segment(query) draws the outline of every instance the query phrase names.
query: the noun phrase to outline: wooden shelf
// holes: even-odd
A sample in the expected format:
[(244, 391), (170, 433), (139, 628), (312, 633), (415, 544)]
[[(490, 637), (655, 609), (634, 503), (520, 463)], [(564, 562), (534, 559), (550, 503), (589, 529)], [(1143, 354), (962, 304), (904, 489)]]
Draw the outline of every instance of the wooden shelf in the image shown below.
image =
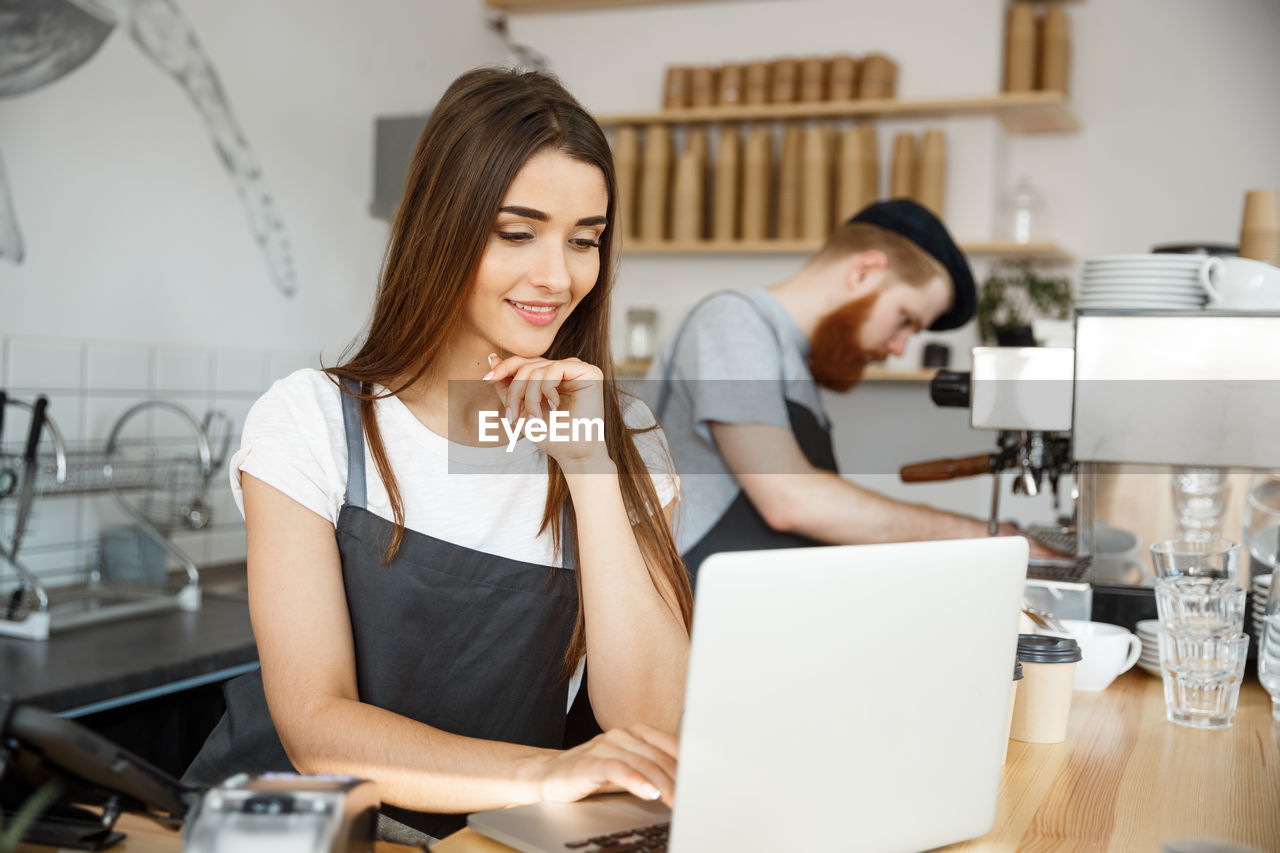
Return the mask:
[(510, 13), (560, 11), (578, 11), (601, 10), (643, 5), (676, 4), (688, 4), (705, 0), (485, 0), (486, 6)]
[(1010, 131), (1025, 133), (1077, 131), (1081, 126), (1065, 94), (1058, 92), (1027, 92), (968, 97), (903, 100), (899, 99), (871, 99), (858, 101), (755, 105), (677, 109), (648, 112), (622, 113), (595, 116), (602, 126), (662, 124), (704, 124), (724, 122), (854, 118), (899, 118), (965, 115), (996, 115)]
[[(872, 382), (903, 382), (908, 383), (931, 382), (939, 368), (926, 368), (912, 369), (890, 368), (879, 365), (869, 365), (863, 376), (863, 381)], [(615, 361), (615, 372), (618, 377), (624, 379), (641, 379), (647, 374), (650, 364), (647, 360), (628, 360)]]
[[(821, 241), (807, 240), (775, 240), (753, 241), (671, 241), (656, 243), (628, 239), (618, 248), (623, 255), (710, 255), (811, 254), (821, 247)], [(1074, 257), (1069, 251), (1050, 241), (1038, 241), (1024, 244), (1007, 241), (973, 241), (959, 243), (960, 248), (966, 255), (1010, 257), (1069, 262)]]
[(620, 378), (642, 378), (646, 375), (651, 363), (650, 360), (624, 359), (615, 361), (615, 373)]
[(878, 365), (869, 365), (864, 372), (862, 381), (873, 382), (905, 382), (909, 383), (926, 382), (931, 382), (940, 368), (921, 368), (913, 369), (889, 368)]

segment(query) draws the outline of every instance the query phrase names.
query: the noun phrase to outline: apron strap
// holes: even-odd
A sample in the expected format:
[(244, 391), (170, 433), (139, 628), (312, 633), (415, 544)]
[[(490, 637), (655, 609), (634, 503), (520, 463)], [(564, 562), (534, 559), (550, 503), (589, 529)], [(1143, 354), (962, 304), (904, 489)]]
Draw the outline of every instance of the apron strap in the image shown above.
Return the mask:
[(350, 506), (365, 508), (367, 500), (366, 487), (364, 441), (359, 399), (353, 395), (359, 393), (359, 384), (351, 379), (341, 379), (343, 390), (341, 397), (348, 461), (347, 481), (344, 503)]
[(745, 294), (739, 291), (728, 290), (709, 295), (698, 302), (684, 317), (673, 338), (668, 360), (664, 367), (658, 399), (654, 408), (654, 415), (660, 421), (664, 413), (673, 389), (673, 378), (678, 346), (695, 313), (705, 304), (712, 299), (724, 295), (730, 295), (741, 299), (764, 320), (779, 350), (781, 377), (785, 381), (785, 351), (778, 333), (771, 320), (757, 304)]

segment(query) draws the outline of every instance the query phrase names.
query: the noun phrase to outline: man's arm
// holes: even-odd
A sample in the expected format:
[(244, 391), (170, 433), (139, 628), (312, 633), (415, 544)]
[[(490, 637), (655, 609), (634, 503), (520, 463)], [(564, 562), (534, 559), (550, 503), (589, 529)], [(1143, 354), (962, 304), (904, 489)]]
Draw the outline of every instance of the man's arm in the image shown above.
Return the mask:
[[(795, 533), (830, 544), (859, 544), (881, 542), (981, 537), (988, 535), (985, 521), (921, 505), (895, 500), (810, 465), (790, 430), (771, 425), (710, 422), (710, 431), (722, 456), (753, 505), (773, 530)], [(1015, 527), (1003, 524), (1001, 533), (1016, 533)]]

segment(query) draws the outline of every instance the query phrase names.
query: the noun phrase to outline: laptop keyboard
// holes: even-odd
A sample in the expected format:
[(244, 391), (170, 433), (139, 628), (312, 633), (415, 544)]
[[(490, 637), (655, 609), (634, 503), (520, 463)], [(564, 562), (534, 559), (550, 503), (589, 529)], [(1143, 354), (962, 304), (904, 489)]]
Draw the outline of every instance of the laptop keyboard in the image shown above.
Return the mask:
[(669, 822), (662, 823), (566, 843), (565, 848), (584, 853), (593, 853), (593, 851), (606, 851), (606, 853), (665, 853), (668, 844)]

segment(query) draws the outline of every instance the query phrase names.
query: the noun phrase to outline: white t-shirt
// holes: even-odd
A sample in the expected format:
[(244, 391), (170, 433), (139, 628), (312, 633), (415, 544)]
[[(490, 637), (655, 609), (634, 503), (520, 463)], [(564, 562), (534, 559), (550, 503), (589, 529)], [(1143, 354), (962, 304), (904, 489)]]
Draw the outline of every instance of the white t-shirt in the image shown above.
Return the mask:
[[(522, 437), (508, 453), (505, 438), (495, 447), (472, 447), (453, 443), (425, 427), (397, 397), (391, 396), (376, 401), (374, 406), (386, 452), (402, 496), (406, 527), (467, 548), (512, 559), (544, 565), (563, 565), (552, 549), (550, 530), (540, 533), (548, 482), (545, 453)], [(316, 369), (302, 369), (277, 382), (254, 404), (244, 423), (241, 446), (230, 461), (230, 478), (235, 499), (243, 515), (240, 472), (249, 473), (336, 525), (346, 492), (347, 452), (340, 390), (327, 375)], [(648, 469), (664, 507), (678, 494), (679, 484), (662, 430), (654, 429), (633, 436)], [(389, 498), (365, 443), (366, 509), (387, 520), (393, 519)], [(623, 420), (632, 428), (644, 428), (656, 423), (648, 407), (636, 398), (623, 396)]]

